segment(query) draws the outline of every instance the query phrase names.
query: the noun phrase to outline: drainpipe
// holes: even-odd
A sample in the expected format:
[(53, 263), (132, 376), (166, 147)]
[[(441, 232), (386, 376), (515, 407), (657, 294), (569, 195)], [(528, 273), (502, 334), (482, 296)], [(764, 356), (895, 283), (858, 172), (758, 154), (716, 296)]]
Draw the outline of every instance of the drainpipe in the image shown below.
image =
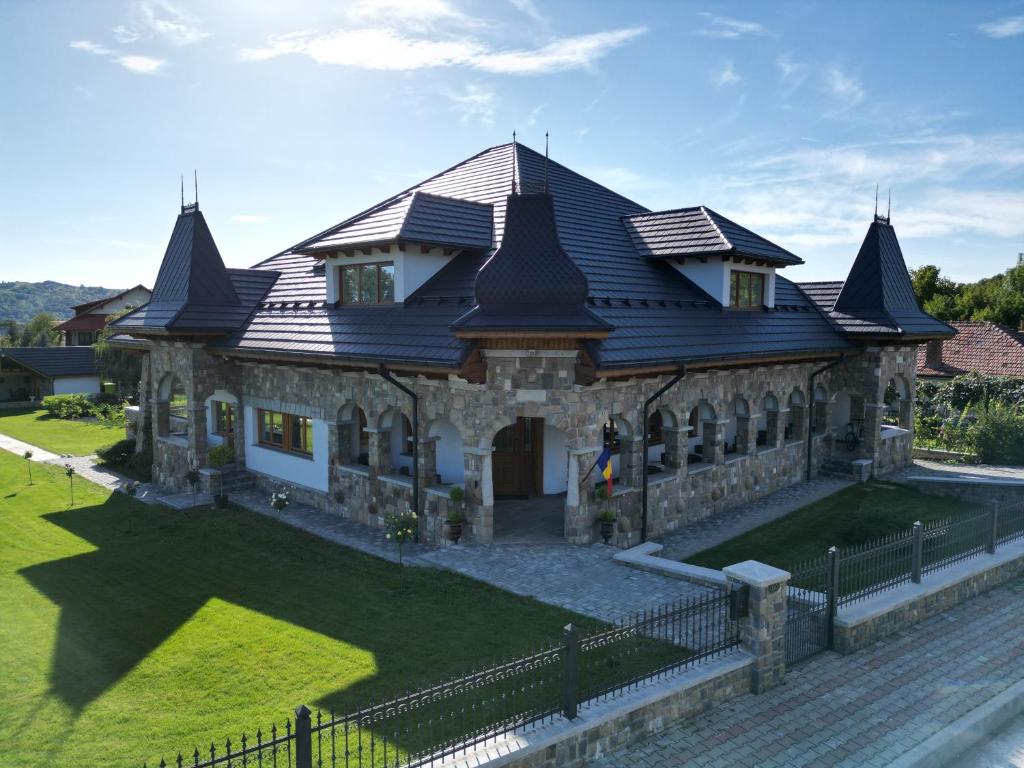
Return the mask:
[(809, 403), (807, 423), (805, 427), (807, 431), (806, 444), (806, 479), (810, 482), (812, 470), (812, 440), (813, 436), (812, 429), (812, 424), (814, 416), (815, 401), (814, 398), (814, 383), (817, 376), (826, 371), (841, 364), (845, 358), (845, 352), (838, 359), (811, 373), (808, 380), (808, 391)]
[(650, 406), (666, 392), (684, 378), (687, 374), (687, 366), (683, 364), (681, 371), (644, 402), (643, 408), (642, 431), (642, 492), (641, 502), (642, 508), (641, 533), (641, 543), (645, 542), (647, 538), (648, 508), (648, 465), (649, 433), (648, 426)]
[[(418, 396), (414, 391), (401, 383), (381, 364), (378, 368), (379, 375), (410, 397), (412, 401), (413, 458), (412, 476), (413, 486), (413, 509), (416, 515), (420, 516), (419, 469), (419, 444)], [(418, 525), (416, 539), (418, 542)]]

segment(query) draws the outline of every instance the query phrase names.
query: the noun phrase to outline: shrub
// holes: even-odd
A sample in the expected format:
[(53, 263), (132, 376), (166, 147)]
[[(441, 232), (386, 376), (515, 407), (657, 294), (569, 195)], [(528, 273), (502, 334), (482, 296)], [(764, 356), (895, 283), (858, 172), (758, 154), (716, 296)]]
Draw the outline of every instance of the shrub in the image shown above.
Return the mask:
[(233, 447), (226, 444), (222, 444), (208, 449), (208, 462), (211, 467), (221, 467), (233, 463), (235, 459), (235, 452)]
[(125, 426), (126, 420), (125, 409), (129, 403), (120, 401), (115, 403), (109, 403), (101, 402), (93, 405), (91, 409), (92, 414), (95, 415), (100, 422), (107, 426)]
[(982, 462), (992, 464), (1003, 464), (1020, 465), (1024, 464), (1024, 413), (1002, 405), (995, 405), (981, 415), (971, 428), (974, 446)]
[(136, 440), (133, 438), (128, 438), (96, 450), (97, 454), (104, 463), (127, 464), (134, 454), (136, 447)]
[(43, 397), (42, 405), (51, 417), (63, 419), (77, 419), (91, 414), (92, 403), (86, 395), (80, 394), (63, 394)]

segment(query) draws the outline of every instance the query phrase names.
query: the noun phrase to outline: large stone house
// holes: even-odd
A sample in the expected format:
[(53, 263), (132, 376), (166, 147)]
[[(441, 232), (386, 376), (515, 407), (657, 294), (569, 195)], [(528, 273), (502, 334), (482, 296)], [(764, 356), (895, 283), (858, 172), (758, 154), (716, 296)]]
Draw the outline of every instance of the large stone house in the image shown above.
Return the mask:
[[(704, 206), (653, 212), (515, 142), (484, 151), (248, 269), (226, 269), (199, 208), (182, 207), (149, 303), (115, 323), (147, 357), (142, 390), (143, 434), (151, 434), (156, 482), (183, 491), (188, 466), (205, 467), (210, 445), (231, 442), (238, 462), (265, 489), (289, 488), (298, 500), (376, 527), (388, 512), (419, 509), (421, 538), (441, 541), (451, 484), (465, 488), (468, 535), (486, 543), (529, 506), (532, 520), (580, 543), (594, 541), (601, 504), (593, 463), (606, 444), (612, 449), (618, 545), (626, 545), (767, 494), (830, 467), (862, 476), (882, 474), (910, 460), (917, 345), (953, 331), (919, 310), (893, 229), (886, 218), (875, 217), (847, 281), (799, 286), (781, 274), (803, 260)], [(898, 397), (898, 426), (883, 425), (886, 391)], [(851, 429), (857, 437), (852, 452), (844, 439)]]

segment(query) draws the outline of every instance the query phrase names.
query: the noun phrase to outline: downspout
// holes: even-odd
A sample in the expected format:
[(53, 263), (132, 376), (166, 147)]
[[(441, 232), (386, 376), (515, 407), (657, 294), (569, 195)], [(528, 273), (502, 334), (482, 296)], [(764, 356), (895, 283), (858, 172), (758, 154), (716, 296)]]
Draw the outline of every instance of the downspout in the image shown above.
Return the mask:
[(641, 533), (641, 543), (646, 542), (647, 537), (648, 509), (648, 478), (649, 474), (648, 465), (649, 435), (648, 424), (650, 406), (666, 392), (687, 376), (687, 367), (683, 363), (682, 370), (644, 402), (643, 408), (642, 431), (642, 494), (641, 500), (642, 508)]
[(813, 435), (812, 428), (812, 424), (814, 417), (815, 400), (814, 399), (814, 384), (815, 378), (824, 372), (842, 363), (845, 359), (845, 353), (842, 353), (838, 359), (811, 373), (808, 380), (808, 392), (809, 404), (807, 424), (805, 426), (807, 432), (806, 443), (806, 480), (811, 481), (812, 465), (812, 441)]
[[(383, 364), (379, 364), (378, 371), (380, 376), (392, 384), (411, 398), (412, 402), (413, 460), (412, 474), (413, 490), (413, 510), (418, 517), (421, 513), (420, 506), (419, 479), (419, 448), (420, 444), (419, 435), (418, 404), (418, 395), (412, 390), (393, 377)], [(418, 525), (417, 527), (416, 541), (418, 541)]]

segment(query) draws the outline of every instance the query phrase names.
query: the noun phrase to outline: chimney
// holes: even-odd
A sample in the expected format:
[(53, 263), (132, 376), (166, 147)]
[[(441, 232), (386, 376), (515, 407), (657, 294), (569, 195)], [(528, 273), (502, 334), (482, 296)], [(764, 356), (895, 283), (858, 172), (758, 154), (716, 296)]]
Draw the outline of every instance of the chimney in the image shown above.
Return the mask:
[(926, 342), (925, 361), (926, 366), (930, 368), (938, 368), (942, 363), (942, 347), (943, 341), (939, 339), (933, 339)]

